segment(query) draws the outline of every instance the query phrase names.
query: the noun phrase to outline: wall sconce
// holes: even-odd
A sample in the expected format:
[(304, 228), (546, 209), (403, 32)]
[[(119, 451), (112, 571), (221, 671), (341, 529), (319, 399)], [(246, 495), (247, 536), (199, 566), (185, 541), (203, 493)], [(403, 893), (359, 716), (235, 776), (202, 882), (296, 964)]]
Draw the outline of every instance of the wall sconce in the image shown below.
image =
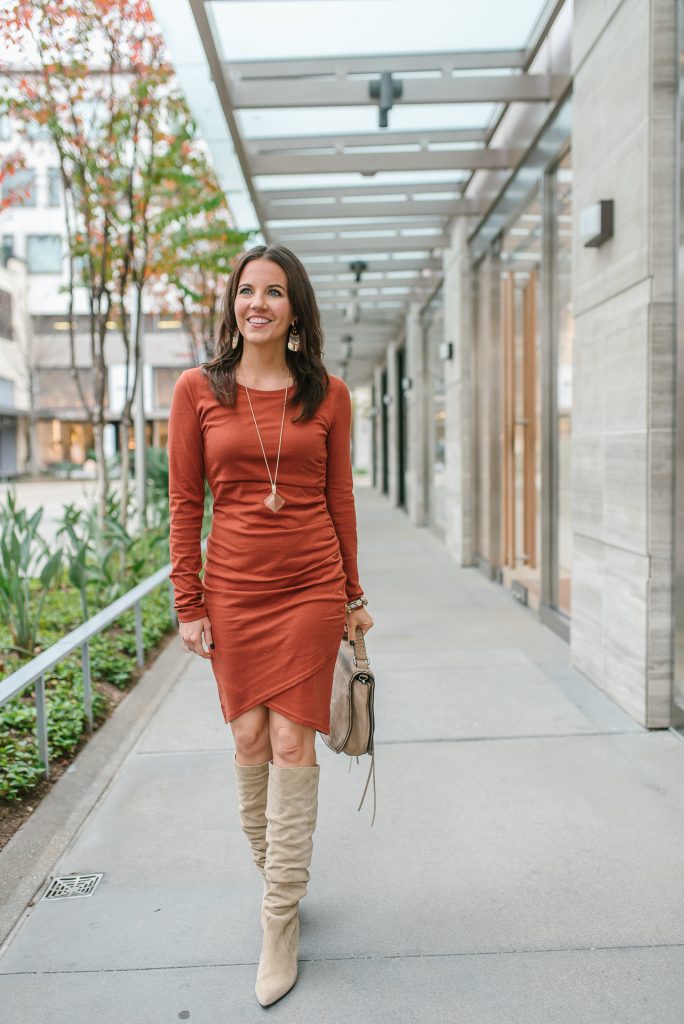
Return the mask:
[(412, 390), (413, 386), (413, 381), (411, 377), (405, 376), (401, 378), (401, 389), (404, 394), (408, 393)]
[(444, 361), (452, 360), (453, 356), (453, 342), (445, 342), (440, 344), (438, 350), (440, 359)]
[(598, 247), (613, 236), (614, 230), (614, 200), (601, 200), (580, 211), (579, 223), (581, 240), (584, 247)]

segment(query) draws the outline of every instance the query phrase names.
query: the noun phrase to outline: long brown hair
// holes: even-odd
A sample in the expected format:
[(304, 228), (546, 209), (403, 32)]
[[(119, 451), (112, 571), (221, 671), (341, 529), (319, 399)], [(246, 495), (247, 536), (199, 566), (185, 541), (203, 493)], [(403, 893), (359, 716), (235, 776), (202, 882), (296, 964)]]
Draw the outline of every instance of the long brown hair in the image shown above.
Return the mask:
[(279, 265), (285, 272), (288, 283), (288, 295), (296, 321), (301, 345), (296, 353), (285, 347), (286, 362), (295, 382), (295, 391), (288, 404), (302, 403), (302, 411), (293, 421), (310, 419), (324, 398), (331, 383), (322, 360), (323, 334), (320, 321), (320, 314), (311, 281), (301, 261), (290, 249), (279, 245), (259, 245), (244, 252), (231, 273), (223, 299), (213, 358), (202, 364), (201, 370), (209, 379), (213, 391), (220, 404), (233, 407), (236, 397), (236, 368), (242, 356), (244, 341), (240, 332), (236, 349), (231, 346), (232, 338), (237, 329), (235, 314), (235, 301), (242, 272), (248, 263), (257, 259), (267, 259)]

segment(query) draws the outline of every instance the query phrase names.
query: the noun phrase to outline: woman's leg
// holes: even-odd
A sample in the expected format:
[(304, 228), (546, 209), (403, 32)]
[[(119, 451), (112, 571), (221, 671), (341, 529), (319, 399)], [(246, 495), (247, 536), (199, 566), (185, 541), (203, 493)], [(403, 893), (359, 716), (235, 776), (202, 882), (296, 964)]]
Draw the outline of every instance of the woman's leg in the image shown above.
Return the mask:
[(273, 709), (269, 709), (270, 743), (272, 751), (273, 764), (281, 768), (316, 766), (315, 741), (316, 731), (311, 727), (294, 722)]
[(313, 846), (312, 838), (317, 818), (319, 773), (315, 752), (315, 730), (292, 721), (270, 709), (270, 731), (273, 759), (269, 770), (265, 869), (266, 887), (262, 908), (263, 942), (256, 984), (257, 997), (262, 1006), (270, 1005), (290, 990), (296, 981), (299, 946), (299, 901), (306, 893)]
[(271, 743), (269, 727), (269, 709), (263, 705), (258, 705), (234, 719), (230, 723), (236, 747), (236, 762), (242, 765), (256, 765), (270, 761), (272, 757)]
[(268, 708), (259, 705), (230, 722), (236, 746), (234, 766), (238, 795), (240, 822), (251, 848), (253, 861), (261, 874), (265, 877), (266, 837), (266, 809), (270, 761), (272, 756), (270, 741)]

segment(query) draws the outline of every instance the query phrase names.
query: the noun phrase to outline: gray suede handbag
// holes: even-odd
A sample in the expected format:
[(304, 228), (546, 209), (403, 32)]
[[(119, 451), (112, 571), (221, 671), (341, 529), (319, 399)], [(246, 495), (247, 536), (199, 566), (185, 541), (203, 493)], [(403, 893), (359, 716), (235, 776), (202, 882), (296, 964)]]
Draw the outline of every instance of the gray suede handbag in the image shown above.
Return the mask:
[(348, 641), (346, 627), (345, 634), (341, 642), (334, 671), (331, 699), (330, 722), (330, 734), (320, 733), (327, 746), (336, 753), (345, 753), (357, 759), (368, 752), (372, 760), (358, 810), (363, 804), (371, 777), (373, 781), (373, 813), (371, 827), (375, 821), (376, 800), (374, 738), (374, 698), (375, 678), (370, 668), (363, 630), (357, 625), (355, 641)]

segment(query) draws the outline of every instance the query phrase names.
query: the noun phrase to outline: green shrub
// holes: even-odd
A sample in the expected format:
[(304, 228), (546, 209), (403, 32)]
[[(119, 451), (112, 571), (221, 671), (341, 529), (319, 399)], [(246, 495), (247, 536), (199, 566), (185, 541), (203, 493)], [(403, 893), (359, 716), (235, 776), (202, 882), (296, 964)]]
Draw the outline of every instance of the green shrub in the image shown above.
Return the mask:
[[(36, 736), (36, 710), (32, 695), (26, 694), (11, 701), (0, 710), (0, 798), (15, 802), (30, 791), (44, 779), (44, 766), (39, 757)], [(51, 762), (72, 753), (79, 743), (85, 731), (87, 721), (84, 710), (81, 684), (51, 678), (46, 685), (46, 703), (48, 722), (48, 749)], [(99, 721), (106, 715), (106, 700), (97, 690), (93, 690), (92, 697), (94, 721)]]

